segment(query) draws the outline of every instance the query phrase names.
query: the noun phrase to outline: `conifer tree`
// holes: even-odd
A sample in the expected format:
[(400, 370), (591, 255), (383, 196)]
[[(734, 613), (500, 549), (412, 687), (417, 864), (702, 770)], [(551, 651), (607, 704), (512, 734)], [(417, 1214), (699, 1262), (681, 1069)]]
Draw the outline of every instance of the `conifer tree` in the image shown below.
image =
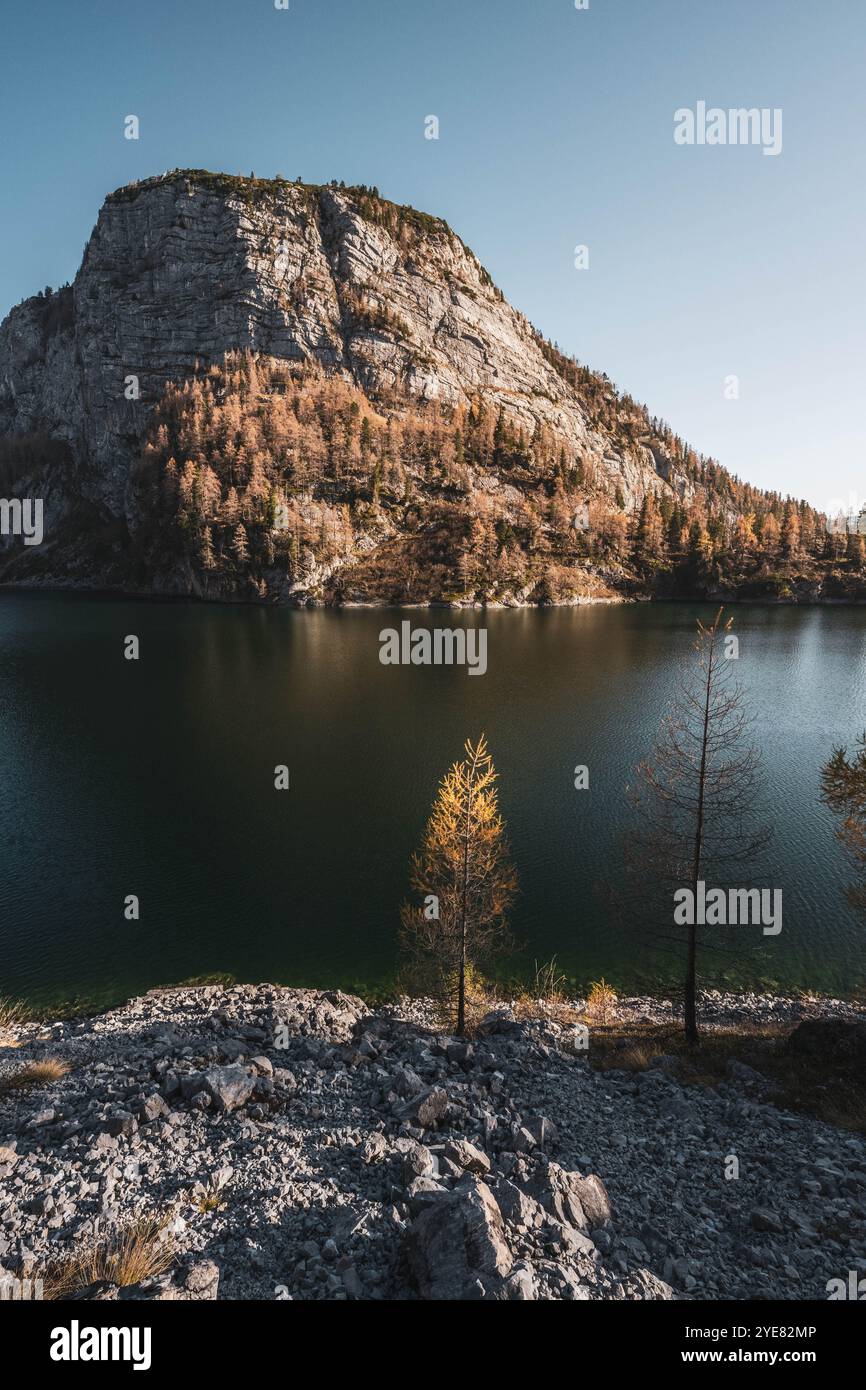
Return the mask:
[(423, 906), (405, 905), (401, 911), (401, 948), (413, 986), (431, 994), (447, 1006), (458, 1035), (465, 1033), (467, 984), (473, 973), (489, 967), (511, 944), (506, 919), (518, 886), (498, 805), (495, 770), (483, 733), (475, 744), (467, 739), (462, 760), (455, 762), (441, 782), (420, 848), (412, 858), (411, 885), (424, 900)]
[(200, 549), (199, 553), (202, 566), (207, 571), (213, 570), (216, 566), (216, 562), (213, 549), (211, 529), (209, 525), (205, 525), (202, 532), (200, 540)]
[(232, 549), (238, 564), (242, 566), (246, 564), (249, 558), (249, 552), (246, 528), (242, 523), (238, 523), (234, 531), (232, 541)]
[(855, 908), (866, 914), (866, 732), (858, 740), (854, 754), (851, 758), (843, 747), (836, 748), (821, 771), (822, 799), (838, 819), (837, 837), (848, 852), (857, 872), (857, 881), (846, 888), (846, 896)]
[[(758, 751), (748, 742), (748, 717), (733, 661), (726, 658), (725, 641), (733, 624), (720, 607), (711, 625), (697, 624), (696, 660), (685, 670), (678, 694), (660, 729), (651, 760), (640, 764), (630, 797), (637, 821), (626, 842), (626, 862), (632, 912), (670, 942), (674, 917), (674, 892), (688, 886), (696, 902), (700, 880), (721, 887), (739, 866), (749, 863), (768, 840), (769, 829), (757, 823), (754, 811), (759, 763)], [(684, 1030), (688, 1043), (697, 1043), (697, 922), (685, 925)]]

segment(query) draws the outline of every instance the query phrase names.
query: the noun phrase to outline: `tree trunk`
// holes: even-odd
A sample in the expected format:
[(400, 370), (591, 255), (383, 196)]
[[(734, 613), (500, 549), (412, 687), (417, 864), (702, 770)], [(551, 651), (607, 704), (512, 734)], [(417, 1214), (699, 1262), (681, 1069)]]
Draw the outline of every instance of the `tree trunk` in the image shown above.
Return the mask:
[[(714, 623), (709, 649), (702, 737), (692, 879), (693, 904), (696, 912), (701, 865), (703, 842), (707, 747), (716, 633), (716, 626)], [(696, 1006), (696, 921), (689, 924), (686, 975), (684, 986), (684, 1030), (687, 1043), (692, 1046), (698, 1043), (698, 1030)]]
[(684, 987), (684, 1026), (686, 1042), (690, 1045), (696, 1045), (698, 1041), (698, 1031), (696, 1009), (696, 928), (694, 923), (689, 926), (686, 976)]
[(458, 1036), (463, 1036), (465, 1032), (465, 915), (461, 923), (461, 939), (458, 972), (458, 994), (456, 1031)]
[(466, 826), (464, 836), (464, 852), (463, 859), (458, 979), (457, 1036), (463, 1036), (465, 1032), (466, 945), (466, 927), (470, 826), (472, 790), (474, 782), (474, 762), (469, 774), (466, 804)]
[(466, 830), (463, 835), (463, 881), (460, 893), (460, 958), (457, 964), (457, 1036), (462, 1037), (466, 1030), (466, 902), (468, 891), (468, 844), (470, 840), (473, 809), (473, 790), (475, 783), (475, 771), (478, 765), (478, 757), (476, 752), (468, 772), (466, 795)]

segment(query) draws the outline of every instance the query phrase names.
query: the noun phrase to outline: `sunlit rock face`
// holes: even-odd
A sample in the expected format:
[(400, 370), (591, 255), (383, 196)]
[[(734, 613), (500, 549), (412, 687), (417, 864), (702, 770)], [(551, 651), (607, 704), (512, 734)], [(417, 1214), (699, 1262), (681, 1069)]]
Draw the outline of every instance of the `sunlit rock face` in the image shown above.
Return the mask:
[[(340, 373), (386, 409), (413, 399), (459, 403), (482, 397), (531, 435), (539, 426), (551, 431), (570, 453), (592, 463), (630, 511), (648, 490), (669, 487), (682, 497), (689, 487), (654, 440), (617, 439), (592, 427), (584, 401), (545, 355), (533, 326), (507, 303), (477, 259), (443, 221), (386, 202), (367, 190), (176, 172), (120, 189), (106, 199), (72, 286), (23, 301), (0, 324), (0, 437), (32, 437), (48, 528), (78, 508), (81, 528), (120, 522), (135, 527), (135, 493), (130, 485), (152, 408), (168, 382), (183, 381), (199, 364), (218, 363), (228, 351), (248, 349), (287, 361), (316, 360), (328, 372)], [(17, 479), (19, 491), (35, 473), (29, 459)]]

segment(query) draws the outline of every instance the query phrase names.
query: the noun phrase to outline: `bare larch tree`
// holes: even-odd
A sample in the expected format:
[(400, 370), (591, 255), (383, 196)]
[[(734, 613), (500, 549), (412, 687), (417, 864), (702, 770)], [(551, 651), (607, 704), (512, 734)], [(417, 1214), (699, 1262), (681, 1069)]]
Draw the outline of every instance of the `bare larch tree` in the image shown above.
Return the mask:
[(836, 748), (821, 771), (822, 800), (833, 812), (838, 819), (837, 836), (848, 852), (856, 868), (857, 881), (846, 888), (846, 897), (858, 911), (866, 913), (866, 732), (858, 741), (854, 755), (850, 759), (844, 747)]
[[(651, 922), (667, 940), (683, 941), (666, 934), (674, 925), (674, 892), (683, 887), (692, 888), (692, 902), (697, 903), (699, 882), (711, 880), (719, 888), (734, 881), (735, 868), (750, 863), (769, 839), (769, 829), (756, 824), (754, 811), (760, 755), (748, 739), (750, 721), (742, 688), (735, 674), (734, 639), (730, 637), (732, 622), (721, 607), (710, 625), (698, 621), (694, 661), (684, 670), (671, 710), (662, 722), (651, 759), (640, 764), (629, 795), (636, 813), (636, 828), (625, 845), (630, 901), (644, 924)], [(685, 925), (684, 1026), (686, 1040), (693, 1045), (698, 1039), (697, 996), (698, 924), (693, 920)]]

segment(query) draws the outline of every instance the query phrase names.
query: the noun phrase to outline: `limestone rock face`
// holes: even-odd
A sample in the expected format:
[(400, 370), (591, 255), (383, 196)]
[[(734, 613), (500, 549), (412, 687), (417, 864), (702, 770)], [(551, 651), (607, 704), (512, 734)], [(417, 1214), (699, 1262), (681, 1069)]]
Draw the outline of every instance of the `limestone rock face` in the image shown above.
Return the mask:
[[(538, 336), (524, 317), (507, 303), (477, 259), (442, 221), (403, 208), (382, 225), (360, 191), (177, 171), (120, 189), (106, 198), (72, 286), (23, 301), (0, 324), (0, 439), (19, 436), (36, 441), (47, 534), (70, 517), (80, 529), (136, 525), (133, 477), (151, 410), (168, 382), (182, 382), (198, 364), (219, 363), (229, 351), (247, 349), (291, 362), (314, 360), (382, 401), (390, 394), (464, 404), (479, 394), (529, 433), (542, 424), (602, 472), (631, 508), (652, 488), (670, 486), (682, 497), (690, 487), (662, 454), (631, 438), (612, 451), (610, 436), (595, 431), (576, 392), (545, 357)], [(15, 490), (25, 496), (26, 469)]]

